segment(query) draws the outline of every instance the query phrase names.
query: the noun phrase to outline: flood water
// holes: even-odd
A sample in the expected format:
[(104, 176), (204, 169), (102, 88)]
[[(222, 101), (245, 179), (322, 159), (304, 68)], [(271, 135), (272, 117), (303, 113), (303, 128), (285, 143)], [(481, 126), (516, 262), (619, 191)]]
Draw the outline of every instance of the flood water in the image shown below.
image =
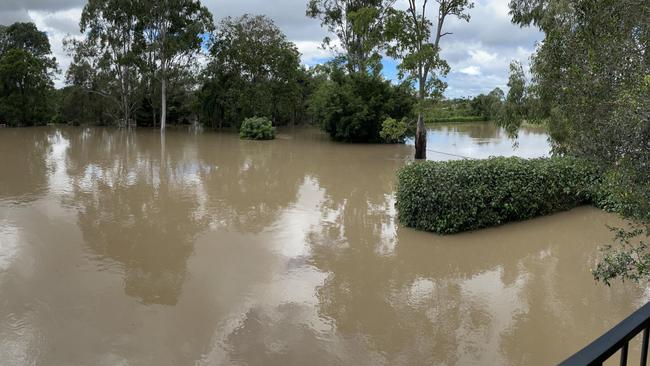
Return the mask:
[[(301, 129), (281, 131), (276, 141), (241, 141), (233, 134), (168, 129), (163, 140), (157, 131), (46, 127), (0, 130), (0, 365), (547, 365), (561, 361), (645, 303), (646, 291), (630, 284), (615, 283), (611, 288), (594, 282), (589, 272), (597, 257), (597, 246), (609, 242), (608, 224), (620, 224), (617, 218), (588, 206), (531, 221), (446, 237), (399, 227), (394, 214), (395, 169), (411, 160), (413, 146), (347, 145), (329, 142), (320, 132)], [(469, 156), (509, 155), (544, 156), (549, 151), (542, 131), (527, 130), (515, 151), (500, 130), (480, 125), (439, 125), (430, 131), (429, 148)], [(430, 154), (433, 159), (447, 159), (453, 156)]]
[(476, 123), (466, 123), (432, 124), (428, 126), (427, 142), (428, 158), (434, 160), (448, 160), (466, 158), (487, 158), (491, 156), (517, 156), (527, 158), (548, 157), (551, 148), (544, 127), (527, 127), (520, 129), (516, 140), (509, 139), (504, 129), (495, 127), (492, 123), (478, 122)]

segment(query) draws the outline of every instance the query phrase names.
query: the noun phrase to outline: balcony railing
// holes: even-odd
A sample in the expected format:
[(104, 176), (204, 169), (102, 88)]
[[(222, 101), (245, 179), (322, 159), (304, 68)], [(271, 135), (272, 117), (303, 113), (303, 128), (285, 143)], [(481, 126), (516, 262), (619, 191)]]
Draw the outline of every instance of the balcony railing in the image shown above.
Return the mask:
[(620, 350), (620, 365), (628, 365), (628, 352), (630, 340), (642, 332), (642, 342), (640, 358), (640, 366), (646, 366), (648, 357), (648, 347), (650, 323), (650, 302), (649, 302), (590, 344), (558, 365), (561, 366), (574, 366), (601, 365), (613, 355)]

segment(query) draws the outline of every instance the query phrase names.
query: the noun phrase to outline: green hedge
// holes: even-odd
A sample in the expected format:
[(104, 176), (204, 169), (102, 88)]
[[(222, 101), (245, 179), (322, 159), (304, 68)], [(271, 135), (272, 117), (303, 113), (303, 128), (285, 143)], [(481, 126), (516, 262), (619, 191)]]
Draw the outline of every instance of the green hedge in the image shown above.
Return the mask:
[(240, 138), (244, 139), (257, 140), (271, 140), (275, 138), (275, 129), (272, 125), (272, 122), (268, 118), (264, 117), (251, 117), (253, 118), (248, 118), (243, 121), (240, 127)]
[(442, 234), (447, 234), (493, 226), (513, 221), (518, 221), (572, 208), (592, 201), (592, 191), (599, 179), (598, 169), (586, 161), (570, 158), (550, 158), (532, 159), (510, 158), (492, 158), (483, 160), (466, 160), (442, 162), (416, 162), (401, 168), (398, 173), (397, 205), (399, 221), (406, 226)]

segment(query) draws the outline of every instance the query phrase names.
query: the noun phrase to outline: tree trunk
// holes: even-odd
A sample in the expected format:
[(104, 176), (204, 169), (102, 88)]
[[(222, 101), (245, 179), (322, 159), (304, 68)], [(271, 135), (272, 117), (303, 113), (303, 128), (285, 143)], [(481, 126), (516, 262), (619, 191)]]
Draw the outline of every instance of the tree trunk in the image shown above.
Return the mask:
[(163, 69), (161, 85), (161, 114), (160, 125), (161, 131), (164, 131), (166, 126), (166, 78), (164, 70), (164, 66)]
[(415, 159), (426, 159), (426, 130), (424, 122), (423, 113), (420, 111), (418, 114), (418, 118), (417, 125), (415, 141)]
[(425, 87), (426, 79), (420, 77), (419, 84), (419, 89), (418, 94), (419, 106), (415, 140), (415, 159), (426, 159), (426, 127), (424, 121), (423, 111), (424, 101), (424, 91)]
[(130, 115), (129, 114), (129, 104), (127, 72), (124, 68), (119, 70), (120, 76), (121, 100), (122, 117), (123, 121), (122, 123), (122, 127), (128, 127)]
[(165, 131), (166, 125), (166, 81), (166, 66), (167, 68), (165, 51), (166, 33), (166, 26), (163, 26), (161, 32), (162, 41), (161, 46), (160, 56), (161, 60), (161, 118), (160, 122), (161, 132)]
[(122, 105), (123, 111), (123, 118), (124, 120), (123, 125), (124, 127), (128, 127), (129, 125), (129, 120), (130, 118), (128, 104), (128, 98), (126, 94), (126, 92), (123, 96), (123, 107)]

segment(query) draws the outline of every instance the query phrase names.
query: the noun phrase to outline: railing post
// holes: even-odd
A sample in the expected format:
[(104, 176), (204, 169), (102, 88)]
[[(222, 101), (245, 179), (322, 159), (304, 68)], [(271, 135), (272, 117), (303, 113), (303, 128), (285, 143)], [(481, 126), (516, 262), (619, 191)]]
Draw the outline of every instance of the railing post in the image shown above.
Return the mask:
[(641, 366), (646, 366), (648, 356), (648, 352), (650, 337), (650, 301), (625, 319), (578, 352), (561, 363), (560, 366), (571, 366), (602, 365), (602, 363), (620, 351), (620, 365), (627, 365), (629, 349), (629, 341), (642, 332), (643, 332), (643, 340), (641, 352)]
[(621, 349), (620, 366), (627, 366), (628, 351), (629, 343), (630, 342), (625, 342), (622, 348)]
[(642, 366), (646, 366), (647, 364), (648, 349), (649, 333), (649, 329), (650, 328), (646, 327), (643, 332), (642, 345), (641, 352), (640, 365)]

